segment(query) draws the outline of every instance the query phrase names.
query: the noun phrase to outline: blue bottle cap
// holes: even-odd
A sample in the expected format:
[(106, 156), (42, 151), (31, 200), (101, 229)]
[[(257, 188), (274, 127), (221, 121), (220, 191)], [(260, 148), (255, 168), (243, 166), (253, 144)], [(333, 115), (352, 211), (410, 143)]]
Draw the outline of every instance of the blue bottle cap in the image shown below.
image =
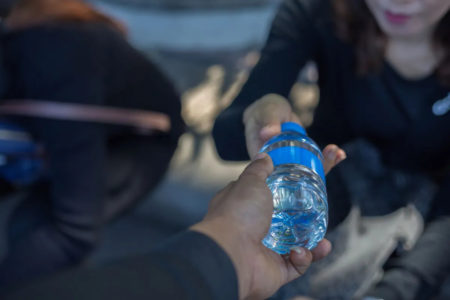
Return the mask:
[(292, 122), (286, 122), (281, 125), (281, 131), (283, 132), (292, 131), (297, 132), (304, 135), (307, 135), (306, 130), (300, 125), (296, 123)]
[[(273, 149), (267, 152), (272, 159), (274, 166), (277, 166), (287, 164), (297, 164), (305, 166), (313, 171), (321, 177), (325, 184), (325, 176), (321, 158), (317, 156), (321, 154), (319, 149), (317, 154), (307, 148), (296, 146), (284, 146), (282, 147)], [(281, 124), (281, 129), (283, 133), (291, 131), (303, 135), (306, 143), (314, 143), (311, 139), (307, 137), (307, 133), (303, 127), (296, 123), (290, 122)], [(282, 136), (277, 136), (266, 143), (262, 150), (263, 151), (272, 144), (283, 141), (286, 137)]]

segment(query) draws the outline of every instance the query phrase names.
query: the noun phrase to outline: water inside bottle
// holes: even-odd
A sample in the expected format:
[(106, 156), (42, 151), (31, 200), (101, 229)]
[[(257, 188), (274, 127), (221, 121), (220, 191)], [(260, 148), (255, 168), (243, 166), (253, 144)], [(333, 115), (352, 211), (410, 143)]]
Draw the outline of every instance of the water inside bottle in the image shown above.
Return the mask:
[(316, 247), (317, 243), (324, 238), (326, 231), (328, 220), (328, 211), (327, 198), (324, 184), (318, 176), (310, 170), (300, 165), (283, 165), (277, 167), (273, 173), (267, 178), (267, 183), (273, 194), (274, 211), (272, 217), (272, 223), (269, 232), (263, 241), (264, 245), (269, 248), (280, 254), (289, 254), (292, 247), (300, 246), (309, 249)]

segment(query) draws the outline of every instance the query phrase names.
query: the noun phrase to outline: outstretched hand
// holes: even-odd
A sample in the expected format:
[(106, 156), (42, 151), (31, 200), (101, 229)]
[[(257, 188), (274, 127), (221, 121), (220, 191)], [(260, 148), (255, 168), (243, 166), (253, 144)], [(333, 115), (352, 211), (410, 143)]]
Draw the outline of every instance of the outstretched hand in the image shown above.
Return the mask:
[[(262, 153), (256, 155), (253, 162), (249, 164), (237, 181), (231, 183), (217, 195), (212, 200), (207, 214), (203, 221), (195, 225), (191, 229), (207, 235), (217, 242), (227, 253), (233, 262), (237, 273), (239, 284), (239, 299), (261, 299), (269, 297), (277, 291), (280, 287), (304, 274), (312, 262), (324, 258), (331, 250), (331, 243), (326, 240), (321, 241), (316, 248), (311, 251), (304, 248), (293, 248), (289, 256), (282, 256), (266, 248), (261, 241), (267, 233), (270, 227), (273, 208), (272, 195), (266, 184), (267, 177), (273, 170), (272, 161), (268, 155)], [(329, 147), (330, 156), (336, 158), (339, 148)], [(336, 159), (329, 160), (325, 158), (328, 170), (336, 164)]]
[[(247, 148), (250, 157), (254, 158), (264, 144), (271, 138), (277, 135), (281, 132), (281, 124), (287, 122), (294, 122), (302, 125), (298, 116), (292, 111), (291, 106), (287, 100), (280, 96), (275, 94), (268, 94), (248, 107), (244, 114), (243, 121), (245, 125), (245, 132)], [(344, 151), (335, 145), (328, 145), (323, 151), (324, 159), (324, 169), (327, 174), (332, 167), (345, 159), (346, 155)]]

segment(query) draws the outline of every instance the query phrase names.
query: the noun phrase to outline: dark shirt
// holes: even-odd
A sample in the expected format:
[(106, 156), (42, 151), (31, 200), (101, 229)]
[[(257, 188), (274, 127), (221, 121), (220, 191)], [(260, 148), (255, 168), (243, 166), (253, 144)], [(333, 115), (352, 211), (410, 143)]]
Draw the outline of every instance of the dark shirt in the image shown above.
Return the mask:
[[(268, 93), (275, 93), (287, 97), (301, 70), (305, 63), (312, 60), (317, 64), (319, 74), (320, 102), (316, 111), (313, 125), (308, 130), (310, 136), (322, 146), (332, 143), (341, 145), (358, 138), (366, 139), (378, 148), (386, 165), (393, 168), (435, 176), (440, 189), (434, 200), (434, 211), (429, 218), (446, 223), (450, 222), (450, 174), (450, 111), (442, 115), (435, 115), (432, 110), (433, 104), (449, 96), (450, 88), (441, 84), (435, 73), (421, 79), (413, 80), (404, 79), (387, 61), (383, 63), (381, 70), (361, 76), (356, 74), (354, 49), (351, 45), (339, 39), (335, 33), (332, 7), (329, 0), (285, 0), (282, 5), (273, 22), (266, 45), (262, 50), (260, 60), (251, 73), (249, 79), (231, 106), (220, 115), (215, 124), (213, 133), (219, 155), (226, 160), (248, 160), (242, 118), (244, 110), (252, 103)], [(429, 226), (428, 230), (432, 230), (439, 238), (430, 243), (419, 243), (412, 253), (422, 253), (409, 260), (408, 265), (426, 281), (432, 285), (438, 283), (442, 273), (448, 272), (450, 265), (448, 250), (450, 243), (448, 226)], [(429, 261), (439, 262), (439, 266)], [(430, 251), (425, 254), (424, 247)]]
[(125, 259), (97, 268), (81, 268), (35, 284), (27, 288), (22, 288), (15, 293), (5, 297), (5, 300), (33, 299), (37, 300), (82, 299), (88, 300), (93, 299), (124, 300), (156, 299), (227, 300), (238, 299), (238, 287), (236, 274), (232, 262), (224, 251), (213, 241), (204, 235), (194, 232), (187, 232), (173, 238), (148, 254)]

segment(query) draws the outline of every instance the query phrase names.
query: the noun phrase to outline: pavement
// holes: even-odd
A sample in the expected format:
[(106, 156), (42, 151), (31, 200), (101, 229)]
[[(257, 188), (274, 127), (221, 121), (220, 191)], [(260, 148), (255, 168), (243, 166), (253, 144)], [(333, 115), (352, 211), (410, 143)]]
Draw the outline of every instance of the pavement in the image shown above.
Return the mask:
[(278, 1), (269, 1), (266, 5), (248, 6), (238, 9), (178, 10), (144, 9), (138, 5), (124, 5), (100, 1), (95, 1), (95, 5), (108, 14), (125, 23), (129, 30), (131, 42), (137, 47), (144, 50), (153, 49), (172, 49), (183, 52), (200, 50), (205, 51), (224, 51), (262, 44), (265, 38), (276, 9)]

